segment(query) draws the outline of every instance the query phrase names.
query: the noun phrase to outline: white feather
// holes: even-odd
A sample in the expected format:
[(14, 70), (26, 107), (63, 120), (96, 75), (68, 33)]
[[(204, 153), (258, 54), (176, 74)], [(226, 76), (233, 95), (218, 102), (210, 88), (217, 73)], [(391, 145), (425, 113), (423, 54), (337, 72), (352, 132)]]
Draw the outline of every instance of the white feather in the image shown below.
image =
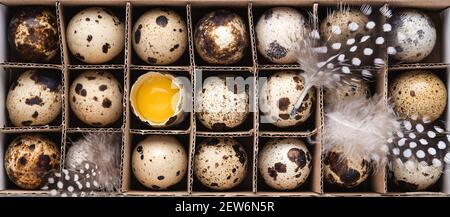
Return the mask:
[[(341, 101), (336, 101), (326, 108), (324, 134), (324, 151), (326, 153), (336, 146), (341, 146), (344, 156), (361, 156), (368, 161), (372, 160), (375, 170), (377, 164), (382, 166), (387, 159), (386, 155), (387, 153), (385, 146), (389, 137), (398, 129), (398, 122), (392, 108), (387, 108), (383, 97), (375, 96), (371, 98), (367, 98), (363, 95), (358, 97), (349, 97)], [(371, 158), (372, 154), (378, 157), (375, 159)]]

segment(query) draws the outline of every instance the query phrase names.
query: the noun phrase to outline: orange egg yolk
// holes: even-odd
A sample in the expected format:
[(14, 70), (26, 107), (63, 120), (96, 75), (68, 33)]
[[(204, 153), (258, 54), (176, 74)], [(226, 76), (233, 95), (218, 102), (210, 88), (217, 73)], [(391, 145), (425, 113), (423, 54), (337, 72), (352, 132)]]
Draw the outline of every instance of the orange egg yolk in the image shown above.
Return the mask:
[(143, 81), (134, 95), (134, 100), (139, 114), (144, 118), (154, 123), (162, 123), (168, 120), (172, 116), (174, 115), (179, 98), (180, 90), (174, 85), (172, 85), (172, 79), (164, 76), (150, 76)]

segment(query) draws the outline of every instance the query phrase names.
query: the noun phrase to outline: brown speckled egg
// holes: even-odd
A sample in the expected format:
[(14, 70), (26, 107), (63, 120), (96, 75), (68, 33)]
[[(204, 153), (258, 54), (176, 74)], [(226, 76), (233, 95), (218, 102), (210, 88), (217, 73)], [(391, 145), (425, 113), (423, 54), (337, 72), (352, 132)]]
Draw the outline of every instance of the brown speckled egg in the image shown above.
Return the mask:
[(124, 23), (111, 11), (109, 9), (97, 7), (91, 7), (78, 12), (69, 22), (66, 31), (67, 43), (70, 51), (80, 61), (90, 64), (100, 64), (110, 61), (115, 57), (121, 53), (124, 48), (125, 32)]
[(12, 125), (19, 127), (26, 126), (45, 125), (50, 123), (60, 115), (62, 109), (61, 92), (61, 82), (59, 72), (50, 72), (42, 70), (28, 70), (20, 75), (18, 79), (11, 84), (6, 101), (6, 105)]
[(248, 46), (248, 32), (245, 24), (241, 17), (234, 13), (224, 10), (218, 10), (209, 13), (202, 18), (197, 24), (195, 29), (194, 40), (196, 50), (199, 56), (205, 61), (210, 64), (228, 65), (236, 63), (243, 58), (244, 53)]
[(272, 62), (280, 64), (291, 64), (296, 62), (297, 58), (295, 52), (298, 45), (304, 38), (307, 32), (307, 26), (305, 17), (295, 9), (287, 7), (277, 7), (265, 11), (259, 19), (255, 29), (257, 41), (257, 46), (259, 53)]
[(60, 154), (60, 150), (53, 141), (42, 135), (38, 134), (22, 134), (14, 139), (7, 148), (4, 160), (6, 172), (11, 181), (21, 188), (28, 189), (36, 189), (45, 185), (50, 171), (59, 169)]
[(330, 184), (340, 187), (349, 188), (353, 188), (357, 186), (363, 182), (367, 179), (370, 173), (370, 163), (361, 156), (344, 156), (341, 146), (334, 146), (326, 155), (324, 161), (324, 177), (326, 181)]
[(55, 57), (59, 50), (59, 42), (57, 22), (54, 12), (48, 9), (41, 7), (26, 7), (15, 11), (13, 16), (10, 21), (8, 32), (8, 39), (10, 47), (19, 60), (29, 62), (48, 62)]
[(437, 37), (437, 34), (435, 26), (431, 18), (423, 12), (412, 9), (408, 9), (397, 12), (389, 21), (392, 25), (392, 31), (388, 33), (389, 46), (394, 47), (396, 52), (393, 56), (394, 59), (403, 62), (413, 63), (421, 61), (431, 53), (435, 45)]
[[(249, 113), (249, 97), (248, 88), (233, 83), (238, 82), (233, 75), (228, 76), (224, 75), (222, 76), (215, 76), (207, 78), (203, 84), (202, 89), (198, 91), (197, 103), (199, 107), (196, 114), (201, 123), (209, 129), (220, 131), (221, 130), (226, 130), (237, 127), (245, 121)], [(229, 79), (230, 83), (226, 83), (227, 79)]]
[(266, 184), (275, 189), (280, 190), (292, 190), (302, 185), (307, 179), (310, 173), (312, 166), (312, 157), (304, 142), (295, 138), (288, 138), (284, 139), (273, 139), (269, 140), (259, 153), (258, 168)]
[(304, 88), (304, 78), (298, 73), (291, 71), (280, 71), (268, 77), (267, 82), (264, 82), (260, 91), (260, 110), (262, 115), (261, 120), (262, 123), (271, 123), (278, 127), (288, 127), (297, 125), (303, 123), (310, 117), (315, 97), (314, 95), (315, 91), (311, 88), (306, 95), (295, 117), (291, 118), (290, 114), (297, 100), (301, 94)]
[(244, 179), (247, 173), (248, 161), (247, 154), (242, 145), (232, 138), (207, 138), (198, 145), (194, 161), (194, 171), (197, 178), (204, 186), (214, 190), (225, 190), (233, 188), (240, 184)]
[(185, 52), (187, 48), (187, 28), (184, 19), (175, 12), (171, 10), (161, 9), (152, 9), (141, 15), (134, 25), (133, 31), (133, 46), (134, 50), (141, 59), (149, 64), (158, 65), (168, 65), (177, 61)]
[[(354, 38), (358, 35), (370, 35), (372, 30), (365, 28), (366, 24), (369, 22), (369, 18), (359, 10), (353, 9), (348, 10), (337, 10), (330, 14), (321, 22), (320, 29), (320, 33), (322, 38), (327, 39), (327, 43), (344, 43), (350, 38)], [(349, 24), (352, 23), (352, 25)]]
[(181, 181), (186, 173), (187, 167), (187, 155), (181, 143), (173, 136), (161, 135), (152, 135), (147, 137), (138, 143), (134, 149), (132, 155), (132, 171), (139, 182), (145, 186), (154, 190), (164, 190), (176, 184)]
[(117, 121), (122, 116), (122, 93), (121, 86), (114, 76), (110, 72), (102, 71), (89, 70), (82, 73), (71, 83), (69, 100), (71, 108), (74, 113), (80, 120), (86, 124), (97, 127), (102, 127), (107, 126)]
[(367, 96), (369, 95), (369, 88), (367, 84), (363, 81), (358, 81), (360, 82), (353, 82), (350, 84), (345, 84), (336, 88), (337, 89), (325, 90), (324, 93), (324, 103), (327, 104), (341, 101), (348, 97)]
[(429, 118), (432, 122), (441, 116), (445, 109), (447, 101), (447, 91), (444, 83), (440, 79), (440, 78), (431, 72), (426, 70), (412, 70), (400, 74), (398, 77), (394, 78), (389, 87), (389, 96), (393, 103), (395, 112), (398, 114), (400, 118), (410, 118), (415, 115), (419, 115), (419, 119), (425, 118)]
[(417, 191), (424, 190), (431, 186), (437, 182), (441, 176), (443, 172), (444, 164), (434, 165), (428, 165), (422, 164), (414, 157), (413, 157), (405, 163), (398, 161), (394, 161), (392, 167), (394, 178), (394, 183), (401, 188), (405, 190), (413, 191)]

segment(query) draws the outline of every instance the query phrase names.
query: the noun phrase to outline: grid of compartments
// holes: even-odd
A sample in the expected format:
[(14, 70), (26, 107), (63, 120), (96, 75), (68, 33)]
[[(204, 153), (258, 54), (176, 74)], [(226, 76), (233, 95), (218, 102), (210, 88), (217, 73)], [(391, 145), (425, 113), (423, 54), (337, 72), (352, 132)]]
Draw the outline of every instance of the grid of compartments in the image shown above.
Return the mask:
[[(202, 76), (215, 75), (219, 73), (225, 73), (247, 77), (253, 76), (254, 87), (259, 87), (259, 80), (278, 71), (299, 69), (299, 65), (277, 65), (269, 62), (257, 52), (256, 47), (254, 25), (265, 10), (279, 5), (237, 2), (231, 6), (215, 3), (213, 7), (203, 3), (194, 2), (190, 4), (180, 1), (162, 5), (155, 2), (143, 3), (125, 2), (101, 3), (97, 6), (112, 8), (125, 22), (125, 50), (113, 60), (104, 65), (87, 65), (77, 60), (68, 50), (65, 34), (65, 30), (68, 20), (78, 11), (85, 7), (82, 2), (46, 2), (45, 4), (55, 10), (58, 22), (61, 57), (50, 64), (21, 63), (8, 56), (7, 49), (2, 53), (1, 76), (4, 91), (8, 89), (10, 84), (24, 69), (39, 68), (51, 70), (60, 75), (63, 86), (62, 93), (63, 97), (61, 117), (49, 126), (37, 127), (10, 127), (5, 107), (1, 119), (0, 138), (2, 142), (0, 154), (4, 155), (5, 149), (14, 136), (26, 132), (42, 132), (56, 141), (61, 141), (60, 146), (62, 155), (60, 165), (64, 165), (64, 156), (72, 141), (78, 138), (85, 132), (108, 132), (118, 134), (122, 136), (121, 159), (121, 188), (115, 194), (150, 196), (164, 195), (169, 196), (198, 195), (234, 195), (238, 196), (267, 195), (301, 196), (324, 195), (381, 195), (386, 194), (403, 195), (408, 192), (399, 192), (392, 184), (387, 170), (379, 171), (358, 188), (346, 191), (327, 186), (322, 178), (323, 158), (322, 154), (321, 133), (324, 125), (323, 114), (323, 90), (316, 90), (316, 99), (311, 116), (306, 123), (296, 128), (278, 129), (268, 124), (260, 123), (260, 114), (258, 106), (259, 88), (252, 89), (254, 109), (243, 125), (232, 131), (217, 132), (206, 129), (198, 120), (194, 112), (189, 112), (187, 118), (179, 125), (166, 129), (152, 128), (140, 122), (132, 111), (129, 96), (132, 86), (139, 76), (147, 71), (168, 72), (189, 78), (193, 90), (199, 75), (197, 70), (203, 70)], [(139, 16), (149, 8), (166, 6), (174, 10), (184, 18), (187, 24), (188, 49), (178, 61), (168, 66), (153, 66), (145, 63), (139, 59), (133, 50), (131, 39), (133, 26)], [(123, 113), (120, 119), (109, 128), (94, 128), (86, 125), (76, 118), (70, 108), (67, 96), (71, 82), (79, 72), (88, 69), (106, 70), (112, 72), (123, 87)], [(206, 12), (220, 8), (230, 9), (240, 15), (244, 20), (248, 28), (250, 45), (241, 61), (230, 66), (215, 66), (204, 63), (195, 51), (192, 38), (195, 25)], [(165, 191), (155, 191), (147, 188), (139, 183), (131, 170), (131, 158), (133, 147), (148, 135), (172, 135), (180, 141), (188, 154), (187, 173), (181, 182)], [(194, 176), (193, 162), (196, 146), (203, 140), (212, 137), (233, 137), (243, 145), (249, 157), (249, 170), (243, 182), (234, 189), (227, 191), (213, 191), (203, 186)], [(273, 190), (265, 184), (257, 169), (259, 151), (270, 138), (298, 138), (306, 142), (311, 138), (316, 143), (308, 143), (308, 148), (312, 154), (312, 170), (306, 182), (295, 190), (283, 192)], [(392, 64), (385, 58), (389, 65), (381, 69), (371, 88), (373, 92), (387, 96), (388, 81), (399, 71), (418, 68), (432, 70), (446, 80), (446, 66), (442, 57), (442, 42), (438, 42), (429, 58), (417, 64)], [(311, 12), (317, 28), (327, 9), (334, 7), (335, 3), (325, 4), (311, 4), (303, 2), (292, 2), (283, 5), (295, 8), (304, 13)], [(43, 194), (46, 192), (20, 190), (6, 178), (6, 174), (2, 172), (0, 193), (13, 194)], [(7, 4), (2, 6), (5, 21), (9, 20), (10, 13), (16, 6)], [(430, 192), (419, 192), (419, 194), (442, 194), (442, 190), (439, 186), (443, 182), (442, 178)], [(440, 9), (426, 10), (438, 24), (440, 22), (438, 15)], [(191, 111), (193, 111), (195, 96), (194, 91), (189, 100)], [(2, 43), (7, 41), (5, 35), (0, 35)], [(5, 93), (0, 97), (4, 103)], [(4, 22), (2, 28), (7, 29)]]

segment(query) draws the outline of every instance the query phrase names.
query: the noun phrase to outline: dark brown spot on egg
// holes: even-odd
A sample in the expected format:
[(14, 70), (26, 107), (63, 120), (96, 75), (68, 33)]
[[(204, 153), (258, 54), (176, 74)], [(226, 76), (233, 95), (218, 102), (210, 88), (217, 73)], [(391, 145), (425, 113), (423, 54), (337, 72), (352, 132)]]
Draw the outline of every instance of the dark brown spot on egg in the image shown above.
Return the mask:
[(296, 173), (299, 169), (303, 169), (307, 163), (306, 153), (302, 150), (297, 148), (292, 148), (288, 151), (287, 155), (289, 160), (297, 164)]
[(167, 25), (168, 21), (168, 19), (164, 16), (163, 15), (156, 18), (156, 23), (158, 26), (165, 27)]
[(104, 100), (103, 98), (102, 105), (104, 108), (110, 108), (112, 104), (112, 102), (107, 98), (105, 98)]
[(97, 78), (94, 76), (86, 76), (86, 79), (90, 80), (94, 80)]
[(218, 187), (218, 184), (216, 183), (211, 183), (210, 186), (213, 187)]
[(87, 41), (89, 42), (92, 41), (93, 36), (89, 34), (87, 37)]
[(93, 98), (94, 101), (98, 101), (98, 99), (95, 95)]
[(179, 176), (180, 175), (180, 171), (177, 171), (176, 174), (176, 176)]
[(85, 18), (85, 20), (89, 22), (90, 20), (90, 18)]
[(246, 156), (245, 152), (244, 152), (239, 144), (236, 144), (232, 146), (234, 151), (235, 151), (235, 155), (239, 160), (242, 165), (244, 165), (246, 161)]
[(76, 97), (74, 95), (72, 98), (73, 103), (74, 102), (76, 102)]
[(415, 95), (415, 91), (410, 91), (410, 93), (411, 97), (415, 97), (416, 93)]
[(39, 96), (35, 96), (31, 98), (27, 98), (25, 101), (26, 104), (31, 106), (35, 105), (39, 105), (40, 106), (44, 105), (43, 101)]
[(44, 171), (49, 171), (51, 168), (50, 162), (51, 160), (49, 156), (44, 154), (43, 154), (38, 157), (37, 167), (41, 170)]
[(147, 60), (150, 64), (154, 64), (157, 63), (157, 59), (152, 57), (148, 57)]
[(107, 85), (100, 85), (99, 88), (100, 91), (105, 91), (107, 89)]
[(81, 60), (84, 60), (86, 58), (79, 53), (77, 53), (76, 52), (75, 57)]
[(88, 94), (87, 93), (86, 89), (83, 89), (80, 91), (80, 95), (84, 97)]
[(290, 119), (290, 115), (288, 114), (279, 114), (279, 118), (283, 119), (281, 120), (286, 120)]
[(265, 20), (267, 20), (271, 18), (273, 14), (273, 10), (272, 9), (268, 9), (270, 10), (265, 11), (263, 15)]
[(56, 73), (40, 73), (36, 71), (29, 78), (35, 82), (35, 84), (41, 85), (45, 87), (52, 92), (54, 92), (59, 91), (60, 87), (60, 83), (59, 81), (60, 79)]
[(155, 185), (150, 186), (154, 189), (160, 189), (160, 187), (156, 185)]
[(330, 166), (330, 170), (334, 172), (339, 178), (343, 185), (347, 187), (353, 187), (357, 185), (359, 180), (362, 176), (358, 171), (353, 169), (349, 167), (348, 162), (349, 164), (348, 159), (347, 160), (344, 156), (343, 158), (340, 153), (333, 152), (329, 152), (331, 153), (328, 153), (325, 160), (325, 164)]
[(233, 183), (236, 183), (239, 179), (240, 178), (235, 178), (233, 181)]
[(140, 24), (134, 34), (135, 43), (138, 44), (139, 44), (141, 36), (141, 33), (142, 25)]
[(275, 40), (269, 44), (269, 47), (266, 51), (267, 56), (271, 58), (278, 59), (280, 59), (286, 56), (287, 54), (287, 49), (282, 46)]
[(280, 173), (286, 173), (287, 169), (286, 168), (286, 164), (284, 164), (280, 162), (276, 163), (275, 163), (274, 167), (277, 172)]
[(289, 98), (285, 97), (281, 98), (278, 101), (278, 106), (280, 110), (280, 111), (284, 111), (287, 110), (289, 105), (290, 105), (290, 101)]
[(179, 47), (179, 44), (175, 44), (177, 45), (173, 45), (175, 46), (169, 49), (171, 50), (168, 51), (172, 52)]
[(31, 144), (28, 148), (30, 151), (34, 151), (35, 147), (35, 144)]
[(105, 43), (102, 47), (102, 52), (104, 53), (108, 53), (108, 51), (111, 47), (112, 46), (108, 43)]
[(102, 16), (100, 15), (97, 16), (99, 17), (97, 18), (102, 19)]
[(36, 119), (38, 116), (38, 112), (36, 110), (32, 115), (32, 117)]
[(162, 176), (158, 176), (157, 178), (158, 180), (162, 180), (166, 177)]
[(25, 156), (21, 156), (19, 159), (19, 164), (23, 166), (27, 164), (27, 160)]

